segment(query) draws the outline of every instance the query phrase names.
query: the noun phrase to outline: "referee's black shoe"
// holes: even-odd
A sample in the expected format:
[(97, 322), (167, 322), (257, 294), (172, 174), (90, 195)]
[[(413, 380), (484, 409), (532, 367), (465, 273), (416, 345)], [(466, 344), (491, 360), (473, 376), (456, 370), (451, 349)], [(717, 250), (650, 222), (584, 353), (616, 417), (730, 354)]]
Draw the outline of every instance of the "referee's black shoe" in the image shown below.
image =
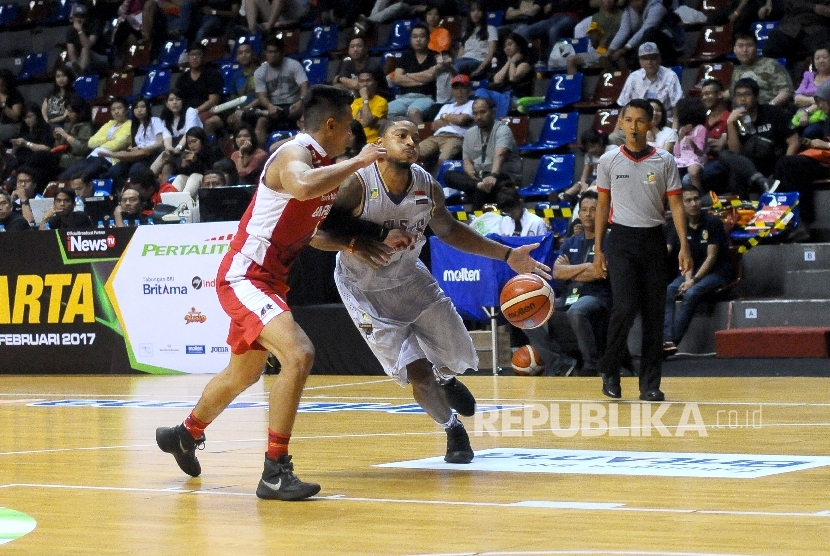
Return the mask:
[(621, 394), (620, 375), (614, 375), (602, 374), (602, 379), (603, 383), (602, 388), (602, 393), (606, 396), (612, 398), (621, 398)]
[(455, 377), (452, 377), (446, 384), (441, 385), (446, 395), (448, 403), (458, 414), (467, 417), (473, 416), (475, 412), (476, 400), (468, 388)]
[(641, 401), (654, 402), (661, 402), (665, 400), (665, 395), (660, 389), (656, 388), (652, 388), (640, 394), (639, 398)]

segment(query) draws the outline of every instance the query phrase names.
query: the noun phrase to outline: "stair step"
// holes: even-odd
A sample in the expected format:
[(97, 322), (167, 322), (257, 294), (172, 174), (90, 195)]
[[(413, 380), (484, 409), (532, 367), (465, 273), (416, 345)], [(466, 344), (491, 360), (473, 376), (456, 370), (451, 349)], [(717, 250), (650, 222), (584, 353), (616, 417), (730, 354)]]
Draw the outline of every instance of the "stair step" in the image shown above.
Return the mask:
[(789, 270), (785, 272), (784, 291), (784, 297), (792, 299), (815, 299), (830, 298), (830, 269), (818, 269), (816, 270)]
[(733, 301), (731, 306), (730, 329), (751, 328), (785, 326), (808, 326), (830, 327), (830, 299), (748, 299)]
[(716, 355), (720, 358), (824, 358), (830, 357), (830, 327), (767, 327), (765, 328), (748, 328), (724, 330), (715, 332)]

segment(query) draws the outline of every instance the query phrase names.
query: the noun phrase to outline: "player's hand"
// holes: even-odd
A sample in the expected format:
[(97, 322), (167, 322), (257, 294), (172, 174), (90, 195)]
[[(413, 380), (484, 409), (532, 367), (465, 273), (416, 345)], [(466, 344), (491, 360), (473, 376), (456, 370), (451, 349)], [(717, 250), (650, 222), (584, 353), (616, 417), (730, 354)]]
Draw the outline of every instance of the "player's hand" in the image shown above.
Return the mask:
[(603, 251), (595, 251), (593, 264), (596, 275), (603, 278), (607, 278), (607, 266)]
[(386, 149), (374, 143), (367, 143), (363, 148), (359, 154), (355, 157), (361, 165), (361, 167), (366, 167), (377, 161), (381, 161), (385, 159), (387, 153)]
[(360, 259), (366, 262), (374, 268), (388, 264), (390, 260), (390, 256), (393, 252), (392, 248), (383, 243), (362, 238), (355, 238), (349, 250), (353, 254)]
[(402, 229), (392, 229), (383, 242), (386, 245), (394, 251), (400, 251), (409, 248), (413, 248), (416, 241), (416, 236)]
[(548, 280), (552, 278), (549, 273), (551, 269), (546, 265), (537, 261), (530, 256), (530, 252), (539, 247), (540, 243), (534, 243), (515, 248), (514, 247), (506, 262), (512, 269), (518, 273), (536, 274)]

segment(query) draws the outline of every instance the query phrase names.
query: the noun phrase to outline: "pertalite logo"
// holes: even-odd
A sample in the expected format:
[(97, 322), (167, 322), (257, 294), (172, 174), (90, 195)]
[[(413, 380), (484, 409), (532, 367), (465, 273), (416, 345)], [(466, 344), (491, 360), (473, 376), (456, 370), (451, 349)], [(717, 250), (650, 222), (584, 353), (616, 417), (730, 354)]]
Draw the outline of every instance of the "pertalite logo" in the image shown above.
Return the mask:
[(445, 270), (443, 274), (443, 280), (446, 282), (468, 282), (479, 281), (481, 280), (480, 273), (480, 269), (471, 269), (463, 268), (459, 270)]
[(113, 235), (109, 235), (105, 238), (93, 239), (85, 239), (80, 236), (67, 236), (67, 248), (69, 252), (104, 252), (116, 246), (116, 240)]

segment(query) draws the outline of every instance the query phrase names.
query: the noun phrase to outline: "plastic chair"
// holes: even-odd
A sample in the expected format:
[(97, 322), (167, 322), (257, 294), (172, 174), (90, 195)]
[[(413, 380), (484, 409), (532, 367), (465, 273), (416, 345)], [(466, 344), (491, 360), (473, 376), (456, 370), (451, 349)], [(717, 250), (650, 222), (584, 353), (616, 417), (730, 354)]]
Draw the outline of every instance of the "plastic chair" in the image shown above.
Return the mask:
[(101, 106), (97, 107), (93, 107), (92, 114), (92, 118), (94, 128), (99, 128), (106, 123), (111, 120), (108, 106)]
[(171, 78), (171, 69), (157, 69), (150, 71), (146, 77), (138, 96), (149, 100), (160, 97), (168, 93), (170, 88)]
[(574, 107), (581, 110), (584, 109), (603, 108), (615, 105), (630, 72), (626, 71), (615, 71), (602, 73), (590, 99), (576, 103)]
[(113, 178), (107, 178), (105, 179), (96, 179), (92, 180), (93, 192), (94, 196), (108, 196), (112, 194)]
[(582, 96), (583, 73), (577, 73), (572, 75), (557, 74), (553, 76), (548, 87), (543, 103), (524, 106), (527, 113), (535, 113), (560, 109), (580, 101)]
[(309, 81), (309, 85), (323, 84), (326, 83), (327, 79), (329, 60), (328, 58), (307, 58), (300, 61), (305, 70)]
[(762, 56), (763, 49), (768, 39), (771, 32), (780, 25), (780, 21), (774, 21), (768, 22), (760, 21), (752, 24), (751, 28), (757, 40), (758, 46), (758, 56)]
[[(249, 44), (251, 45), (255, 55), (258, 56), (261, 54), (261, 36), (258, 34), (241, 35), (235, 42), (232, 54), (232, 57), (235, 61), (236, 55), (236, 51), (241, 44)], [(281, 36), (285, 43), (286, 38)]]
[(116, 71), (109, 76), (105, 85), (104, 92), (104, 99), (96, 103), (101, 103), (105, 104), (111, 98), (116, 96), (129, 97), (133, 95), (134, 75), (132, 72), (128, 72)]
[(85, 75), (77, 78), (74, 83), (75, 92), (82, 98), (87, 101), (97, 98), (98, 94), (99, 78), (97, 74)]
[(570, 144), (576, 142), (579, 116), (578, 113), (554, 113), (548, 114), (543, 125), (539, 139), (532, 143), (519, 147), (519, 151), (524, 154), (535, 153), (542, 153), (555, 150)]
[(225, 61), (219, 64), (219, 69), (223, 79), (223, 95), (229, 95), (233, 89), (234, 83), (233, 83), (235, 75), (240, 66), (237, 62)]
[(514, 116), (506, 118), (508, 127), (510, 128), (512, 132), (517, 145), (521, 146), (527, 143), (529, 132), (529, 116), (523, 115), (518, 117)]
[[(299, 31), (295, 30), (284, 30), (276, 33), (276, 37), (283, 40), (284, 49), (283, 56), (291, 56), (299, 52)], [(255, 52), (259, 53), (255, 48)]]
[(505, 13), (505, 11), (501, 10), (495, 10), (497, 11), (487, 12), (487, 24), (492, 25), (497, 28), (503, 25)]
[(722, 59), (732, 52), (732, 39), (733, 35), (731, 25), (707, 25), (701, 30), (695, 50), (694, 54), (686, 61), (689, 63), (699, 63), (712, 61)]
[(600, 131), (606, 134), (610, 134), (615, 130), (620, 110), (617, 108), (600, 109), (595, 115), (592, 125), (593, 129)]
[(67, 23), (70, 19), (72, 8), (74, 4), (73, 0), (59, 0), (54, 6), (49, 16), (42, 22), (46, 25), (57, 25)]
[(50, 8), (47, 4), (46, 0), (30, 0), (27, 5), (23, 15), (21, 25), (28, 28), (35, 28), (45, 25), (50, 15)]
[(410, 36), (412, 27), (420, 20), (417, 19), (411, 19), (407, 20), (399, 20), (394, 22), (392, 29), (385, 45), (370, 48), (370, 52), (383, 52), (391, 50), (402, 50), (410, 46)]
[(695, 85), (687, 92), (691, 96), (699, 96), (703, 82), (709, 79), (717, 79), (727, 88), (731, 82), (733, 70), (733, 63), (728, 61), (722, 62), (713, 62), (704, 64), (699, 67), (695, 81)]
[(170, 40), (165, 42), (161, 49), (158, 62), (143, 68), (146, 71), (168, 68), (172, 68), (178, 66), (182, 55), (187, 51), (187, 39), (180, 39), (178, 40)]
[(20, 13), (20, 4), (15, 2), (6, 3), (0, 4), (0, 29), (5, 30), (14, 26), (18, 20), (18, 17)]
[(327, 25), (323, 26), (317, 26), (313, 28), (310, 38), (305, 51), (299, 54), (293, 55), (299, 58), (311, 58), (325, 56), (330, 56), (332, 52), (336, 51), (338, 46), (338, 27), (335, 25)]
[(299, 130), (282, 130), (273, 132), (269, 137), (265, 147), (265, 152), (270, 152), (270, 148), (273, 144), (286, 139), (293, 137), (299, 133)]
[(444, 176), (447, 171), (463, 171), (463, 160), (445, 160), (440, 166), (436, 175), (436, 180), (443, 188), (447, 187), (444, 181)]
[(204, 63), (211, 63), (216, 62), (222, 59), (224, 52), (222, 37), (209, 37), (202, 39), (201, 43), (205, 46), (205, 52)]
[(46, 77), (48, 72), (47, 68), (48, 56), (48, 51), (44, 52), (34, 53), (27, 54), (22, 63), (21, 71), (16, 78), (18, 82), (35, 80)]
[(575, 167), (575, 154), (553, 154), (543, 156), (540, 160), (532, 183), (527, 187), (518, 190), (519, 195), (525, 198), (538, 197), (542, 196), (547, 197), (550, 193), (563, 191), (573, 184)]
[(765, 193), (760, 196), (758, 203), (758, 208), (753, 219), (758, 224), (762, 223), (766, 226), (759, 225), (753, 228), (747, 227), (742, 230), (736, 230), (731, 233), (731, 238), (736, 241), (756, 240), (768, 237), (775, 238), (782, 235), (783, 231), (773, 227), (776, 221), (780, 219), (784, 211), (792, 207), (791, 214), (780, 221), (786, 225), (786, 229), (797, 228), (800, 221), (799, 208), (796, 204), (799, 200), (799, 192), (776, 192), (774, 193)]

